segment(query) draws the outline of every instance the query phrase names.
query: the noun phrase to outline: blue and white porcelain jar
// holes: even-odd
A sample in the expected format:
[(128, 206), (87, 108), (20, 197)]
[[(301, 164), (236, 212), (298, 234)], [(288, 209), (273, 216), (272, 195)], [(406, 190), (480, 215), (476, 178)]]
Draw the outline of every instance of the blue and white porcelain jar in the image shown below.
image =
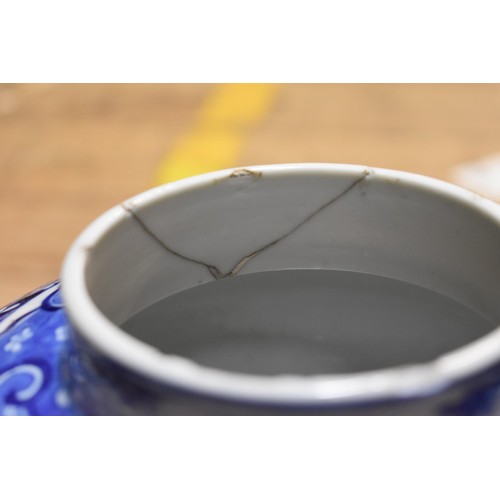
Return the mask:
[[(500, 206), (464, 189), (414, 174), (347, 165), (301, 164), (257, 167), (216, 172), (175, 182), (144, 192), (105, 213), (82, 233), (67, 253), (60, 281), (41, 288), (0, 311), (0, 414), (8, 415), (133, 414), (232, 414), (495, 414), (500, 412)], [(171, 321), (157, 308), (154, 328), (139, 316), (167, 297), (178, 297), (189, 292), (190, 301), (177, 302), (185, 318)], [(279, 293), (271, 294), (275, 278), (262, 285), (264, 277), (286, 277)], [(259, 308), (241, 310), (233, 304), (242, 295)], [(321, 285), (325, 299), (318, 300), (314, 292), (327, 274), (334, 280)], [(201, 290), (207, 290), (203, 305), (192, 298)], [(429, 293), (425, 314), (416, 307)], [(185, 328), (191, 320), (199, 326), (194, 334)], [(133, 334), (125, 325), (139, 324)], [(249, 322), (254, 330), (240, 334)]]

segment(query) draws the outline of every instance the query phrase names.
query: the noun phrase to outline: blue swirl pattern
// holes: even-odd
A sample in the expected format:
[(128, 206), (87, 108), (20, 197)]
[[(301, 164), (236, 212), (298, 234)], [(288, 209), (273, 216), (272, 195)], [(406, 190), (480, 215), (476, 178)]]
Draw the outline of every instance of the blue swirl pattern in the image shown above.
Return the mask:
[(59, 282), (55, 281), (34, 291), (0, 310), (0, 415), (74, 415), (79, 413), (72, 403), (62, 380), (60, 362), (68, 345), (68, 322), (64, 312), (59, 289)]
[[(36, 290), (0, 310), (0, 416), (29, 415), (47, 415), (118, 414), (122, 415), (135, 414), (253, 414), (251, 407), (218, 406), (218, 402), (209, 400), (171, 388), (164, 408), (161, 393), (147, 381), (132, 378), (120, 368), (95, 353), (90, 356), (75, 346), (71, 339), (71, 329), (61, 301), (59, 282), (55, 281)], [(432, 402), (430, 397), (427, 414), (462, 415), (500, 415), (500, 363), (485, 372), (474, 377), (457, 387), (454, 397)], [(373, 410), (381, 410), (372, 414), (397, 414), (397, 406), (383, 408), (384, 402), (380, 402), (374, 409), (367, 408), (362, 414), (371, 414)], [(281, 414), (294, 414), (296, 410), (285, 408)], [(318, 414), (317, 410), (312, 409), (305, 414)], [(325, 414), (335, 414), (335, 408), (331, 413), (327, 407)]]

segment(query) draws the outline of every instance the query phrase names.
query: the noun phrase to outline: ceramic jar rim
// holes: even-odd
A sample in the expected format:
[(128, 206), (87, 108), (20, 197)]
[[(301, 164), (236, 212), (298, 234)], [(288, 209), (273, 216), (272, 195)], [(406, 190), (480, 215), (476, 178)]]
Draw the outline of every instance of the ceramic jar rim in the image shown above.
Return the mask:
[[(224, 371), (202, 366), (188, 359), (163, 353), (138, 340), (122, 330), (102, 313), (90, 297), (85, 280), (85, 270), (89, 252), (110, 230), (129, 216), (121, 204), (104, 213), (84, 230), (69, 249), (62, 268), (61, 283), (63, 299), (69, 320), (81, 336), (101, 354), (129, 370), (154, 381), (197, 393), (225, 399), (271, 404), (319, 406), (329, 404), (348, 404), (428, 395), (487, 369), (500, 361), (500, 327), (475, 341), (445, 354), (428, 363), (401, 366), (359, 373), (305, 376), (291, 375), (261, 376)], [(451, 198), (471, 208), (500, 225), (500, 205), (479, 195), (442, 181), (415, 174), (391, 170), (344, 164), (287, 164), (250, 167), (245, 168), (273, 176), (286, 176), (289, 172), (308, 176), (350, 174), (368, 170), (379, 178), (399, 181), (408, 185)], [(232, 169), (208, 173), (160, 186), (134, 196), (128, 201), (138, 208), (159, 202), (165, 198), (208, 186), (219, 179), (223, 179), (236, 170)]]

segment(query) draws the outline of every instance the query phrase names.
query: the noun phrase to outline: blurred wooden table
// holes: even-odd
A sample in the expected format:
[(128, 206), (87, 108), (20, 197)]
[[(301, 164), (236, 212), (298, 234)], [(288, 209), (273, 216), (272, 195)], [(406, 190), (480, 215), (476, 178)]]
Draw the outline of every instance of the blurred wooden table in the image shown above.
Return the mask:
[[(70, 243), (85, 226), (103, 211), (126, 198), (152, 186), (159, 163), (178, 138), (190, 127), (211, 86), (198, 84), (180, 85), (41, 85), (0, 85), (0, 221), (2, 228), (0, 250), (0, 304), (4, 304), (37, 286), (57, 277), (63, 256)], [(272, 109), (263, 121), (247, 135), (238, 165), (292, 162), (345, 162), (405, 170), (453, 181), (452, 169), (458, 164), (500, 151), (500, 85), (314, 85), (291, 84), (280, 86)]]

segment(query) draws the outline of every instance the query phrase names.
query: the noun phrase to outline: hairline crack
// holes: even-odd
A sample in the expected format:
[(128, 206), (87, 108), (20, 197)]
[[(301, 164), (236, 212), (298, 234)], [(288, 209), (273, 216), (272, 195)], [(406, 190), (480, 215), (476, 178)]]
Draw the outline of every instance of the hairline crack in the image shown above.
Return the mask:
[(216, 266), (182, 254), (170, 247), (155, 234), (145, 223), (135, 210), (125, 202), (121, 204), (122, 208), (135, 220), (144, 231), (166, 251), (186, 261), (201, 265), (205, 267), (213, 277), (217, 280), (225, 276)]
[(330, 206), (332, 205), (344, 196), (371, 174), (371, 170), (365, 169), (363, 175), (354, 181), (339, 194), (322, 205), (317, 209), (293, 227), (286, 233), (242, 258), (238, 262), (229, 273), (223, 276), (236, 276), (246, 264), (255, 257), (269, 248), (275, 245), (292, 234), (314, 217)]
[(171, 248), (155, 234), (145, 223), (133, 208), (125, 202), (121, 204), (122, 208), (134, 219), (145, 232), (165, 250), (175, 256), (189, 262), (204, 266), (216, 281), (222, 278), (236, 276), (246, 264), (259, 254), (270, 248), (285, 239), (296, 231), (310, 220), (343, 197), (353, 189), (367, 177), (372, 173), (367, 168), (363, 173), (363, 175), (355, 180), (340, 193), (319, 207), (284, 234), (240, 259), (234, 267), (228, 273), (224, 273), (216, 266), (205, 262), (182, 254)]

